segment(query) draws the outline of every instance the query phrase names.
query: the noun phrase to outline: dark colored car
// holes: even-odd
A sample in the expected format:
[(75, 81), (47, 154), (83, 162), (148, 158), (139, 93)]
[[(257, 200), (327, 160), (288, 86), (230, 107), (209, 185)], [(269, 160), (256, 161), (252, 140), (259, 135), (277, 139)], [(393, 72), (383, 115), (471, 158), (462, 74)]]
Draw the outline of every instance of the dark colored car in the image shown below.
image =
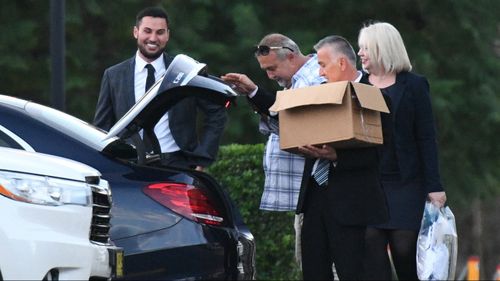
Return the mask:
[(149, 130), (170, 107), (181, 99), (196, 96), (209, 99), (216, 103), (225, 104), (232, 102), (236, 95), (232, 89), (218, 79), (207, 74), (205, 65), (183, 55), (177, 55), (163, 76), (126, 115), (107, 132), (101, 130), (81, 120), (46, 106), (0, 94), (0, 146), (4, 146), (55, 155), (75, 160), (96, 168), (109, 183), (113, 190), (113, 202), (111, 226), (102, 220), (101, 233), (92, 233), (93, 237), (100, 237), (104, 243), (110, 239), (118, 246), (124, 249), (124, 279), (253, 279), (255, 270), (254, 258), (255, 248), (253, 236), (242, 221), (237, 210), (223, 188), (211, 177), (203, 172), (162, 166), (157, 156), (144, 153), (144, 145), (138, 135), (140, 129)]

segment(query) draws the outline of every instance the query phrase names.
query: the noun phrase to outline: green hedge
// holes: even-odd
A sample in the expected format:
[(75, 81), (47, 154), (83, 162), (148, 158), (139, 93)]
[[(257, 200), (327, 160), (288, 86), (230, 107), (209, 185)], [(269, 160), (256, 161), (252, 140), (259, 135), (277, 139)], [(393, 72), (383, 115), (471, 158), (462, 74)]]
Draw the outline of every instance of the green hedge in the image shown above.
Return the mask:
[(295, 238), (293, 226), (294, 218), (293, 212), (272, 212), (259, 210), (260, 199), (262, 194), (264, 178), (262, 168), (263, 144), (251, 145), (233, 145), (221, 146), (217, 161), (207, 169), (207, 172), (216, 178), (228, 192), (240, 211), (245, 222), (254, 236), (256, 243), (256, 254), (257, 280), (296, 280), (301, 279), (301, 273), (294, 259), (294, 244)]

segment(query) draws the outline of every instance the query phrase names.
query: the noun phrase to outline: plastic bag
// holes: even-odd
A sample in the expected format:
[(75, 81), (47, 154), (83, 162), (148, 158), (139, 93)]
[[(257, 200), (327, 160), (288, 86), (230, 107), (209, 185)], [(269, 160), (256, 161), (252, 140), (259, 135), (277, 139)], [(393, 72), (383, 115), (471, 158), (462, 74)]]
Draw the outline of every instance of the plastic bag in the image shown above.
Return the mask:
[(417, 272), (419, 280), (453, 280), (455, 276), (456, 263), (457, 257), (457, 249), (458, 239), (456, 229), (455, 218), (449, 207), (440, 208), (426, 201), (422, 222), (417, 242)]

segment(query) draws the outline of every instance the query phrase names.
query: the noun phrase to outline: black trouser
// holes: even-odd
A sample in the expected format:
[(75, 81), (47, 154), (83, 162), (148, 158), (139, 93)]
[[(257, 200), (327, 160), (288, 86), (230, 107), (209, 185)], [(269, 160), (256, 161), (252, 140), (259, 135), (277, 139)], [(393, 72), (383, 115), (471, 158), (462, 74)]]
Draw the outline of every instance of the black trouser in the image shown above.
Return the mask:
[(303, 276), (304, 280), (333, 280), (332, 264), (335, 263), (336, 272), (341, 280), (358, 280), (362, 278), (362, 265), (364, 249), (365, 230), (366, 226), (351, 226), (339, 224), (332, 215), (331, 207), (332, 203), (328, 202), (326, 194), (328, 188), (333, 187), (318, 187), (313, 179), (309, 184), (305, 204), (304, 219), (301, 238), (302, 244), (302, 262)]

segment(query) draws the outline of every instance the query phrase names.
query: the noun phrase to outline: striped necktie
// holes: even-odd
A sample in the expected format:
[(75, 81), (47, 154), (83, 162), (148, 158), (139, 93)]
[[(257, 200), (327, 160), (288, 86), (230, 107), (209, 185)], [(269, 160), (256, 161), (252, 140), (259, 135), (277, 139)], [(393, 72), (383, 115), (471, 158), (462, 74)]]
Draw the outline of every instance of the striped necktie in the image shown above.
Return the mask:
[(318, 164), (315, 171), (314, 172), (313, 176), (316, 181), (320, 187), (321, 186), (326, 185), (328, 182), (328, 178), (330, 163), (330, 161), (326, 159), (318, 159)]

